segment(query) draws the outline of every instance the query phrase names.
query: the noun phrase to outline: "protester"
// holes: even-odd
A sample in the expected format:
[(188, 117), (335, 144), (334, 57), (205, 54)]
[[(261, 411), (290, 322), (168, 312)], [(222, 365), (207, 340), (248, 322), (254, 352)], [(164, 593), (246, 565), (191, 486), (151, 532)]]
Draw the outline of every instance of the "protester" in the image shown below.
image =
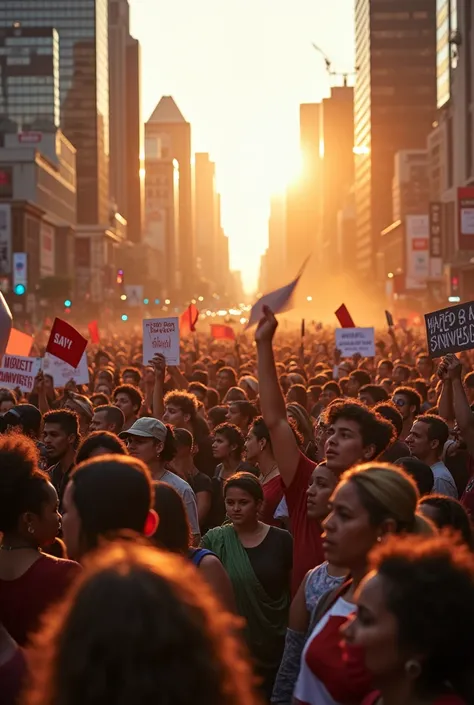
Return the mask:
[(61, 598), (79, 570), (79, 566), (73, 562), (53, 557), (41, 551), (42, 547), (50, 545), (58, 534), (61, 522), (58, 506), (58, 494), (46, 475), (38, 467), (38, 454), (33, 440), (17, 434), (0, 435), (0, 531), (3, 535), (0, 547), (0, 621), (13, 639), (21, 646), (25, 645), (33, 630), (39, 626), (40, 617), (49, 606)]
[(246, 460), (258, 466), (264, 497), (260, 518), (262, 522), (271, 525), (280, 526), (274, 515), (283, 497), (283, 491), (278, 467), (273, 452), (269, 431), (262, 417), (255, 419), (248, 433), (245, 445)]
[(469, 548), (474, 549), (472, 529), (468, 514), (460, 502), (453, 498), (442, 495), (434, 494), (429, 494), (421, 499), (419, 505), (419, 509), (422, 514), (433, 522), (440, 530), (445, 529), (449, 529), (457, 533)]
[(198, 514), (199, 523), (201, 530), (205, 527), (211, 507), (212, 501), (212, 481), (208, 476), (200, 472), (195, 465), (194, 458), (194, 438), (187, 429), (175, 428), (174, 433), (176, 448), (176, 454), (170, 462), (170, 467), (172, 471), (188, 483), (195, 494)]
[(186, 705), (256, 705), (257, 699), (253, 692), (251, 671), (235, 632), (232, 618), (223, 613), (205, 582), (192, 567), (180, 558), (146, 547), (126, 542), (112, 545), (96, 555), (79, 583), (56, 612), (52, 613), (37, 638), (32, 656), (32, 678), (25, 705), (55, 705), (59, 702), (66, 704), (96, 705), (100, 703), (143, 703), (166, 702)]
[(51, 465), (48, 470), (52, 482), (57, 492), (61, 509), (64, 492), (71, 472), (74, 466), (76, 451), (80, 440), (78, 415), (73, 411), (64, 409), (57, 411), (51, 411), (45, 414), (44, 418), (43, 439), (48, 460)]
[(131, 385), (124, 384), (116, 388), (113, 393), (113, 399), (114, 403), (123, 413), (125, 421), (123, 426), (123, 430), (126, 431), (136, 422), (139, 417), (143, 402), (143, 396), (139, 389)]
[(128, 455), (127, 449), (124, 443), (116, 435), (106, 431), (97, 431), (92, 433), (83, 441), (79, 447), (76, 458), (76, 465), (95, 457), (114, 454), (119, 455)]
[(403, 441), (405, 441), (410, 433), (416, 418), (420, 414), (421, 408), (421, 397), (415, 390), (408, 387), (397, 387), (392, 396), (392, 401), (399, 411), (403, 419), (403, 428), (399, 437)]
[(125, 418), (121, 409), (117, 406), (105, 405), (95, 407), (89, 429), (91, 432), (98, 431), (106, 431), (118, 435), (123, 429), (125, 422)]
[(258, 414), (256, 407), (248, 401), (244, 400), (233, 401), (228, 404), (227, 422), (236, 426), (241, 430), (244, 436), (246, 436), (253, 421)]
[(431, 467), (434, 478), (433, 491), (457, 499), (458, 495), (456, 486), (452, 475), (441, 460), (442, 453), (449, 436), (449, 429), (445, 421), (439, 417), (430, 414), (421, 416), (416, 420), (407, 438), (407, 443), (411, 454)]
[(433, 493), (434, 477), (431, 467), (417, 458), (410, 456), (399, 458), (394, 464), (404, 469), (412, 478), (416, 484), (421, 498)]
[(292, 538), (288, 531), (262, 523), (259, 518), (264, 496), (259, 480), (253, 474), (243, 472), (235, 475), (226, 481), (224, 488), (226, 512), (231, 524), (212, 529), (202, 538), (202, 546), (215, 553), (222, 562), (232, 582), (238, 613), (246, 619), (245, 633), (248, 644), (263, 682), (261, 687), (267, 699), (271, 695), (273, 684), (282, 656), (290, 602), (289, 597), (290, 579), (292, 563)]
[(68, 392), (67, 395), (66, 400), (63, 405), (63, 409), (69, 409), (77, 414), (79, 421), (79, 432), (81, 436), (87, 435), (94, 413), (93, 407), (90, 401), (86, 396), (78, 394), (74, 392)]

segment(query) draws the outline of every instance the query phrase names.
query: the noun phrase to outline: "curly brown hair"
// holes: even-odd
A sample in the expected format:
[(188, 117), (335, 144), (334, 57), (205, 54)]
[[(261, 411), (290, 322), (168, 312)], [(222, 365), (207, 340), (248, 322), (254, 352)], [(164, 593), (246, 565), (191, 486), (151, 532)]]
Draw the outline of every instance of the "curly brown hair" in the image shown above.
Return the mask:
[(43, 628), (33, 641), (31, 682), (25, 697), (25, 705), (108, 705), (166, 703), (177, 705), (257, 705), (251, 667), (236, 632), (240, 622), (220, 608), (210, 589), (192, 565), (184, 559), (138, 543), (119, 541), (97, 551), (90, 559), (85, 571), (64, 601), (45, 617)]

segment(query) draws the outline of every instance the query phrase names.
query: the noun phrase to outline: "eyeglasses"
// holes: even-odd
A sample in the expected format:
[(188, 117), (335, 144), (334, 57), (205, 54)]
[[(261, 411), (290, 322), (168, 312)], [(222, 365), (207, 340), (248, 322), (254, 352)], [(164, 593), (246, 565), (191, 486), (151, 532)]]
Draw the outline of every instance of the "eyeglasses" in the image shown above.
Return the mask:
[(405, 399), (398, 397), (400, 398), (395, 398), (392, 400), (395, 405), (399, 407), (404, 407), (407, 403)]

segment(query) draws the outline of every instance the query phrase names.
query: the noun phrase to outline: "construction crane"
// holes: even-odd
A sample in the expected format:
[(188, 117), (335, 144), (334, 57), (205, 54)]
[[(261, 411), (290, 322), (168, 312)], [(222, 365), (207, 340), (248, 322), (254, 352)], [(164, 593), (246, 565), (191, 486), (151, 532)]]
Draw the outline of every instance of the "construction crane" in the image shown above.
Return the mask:
[(320, 47), (313, 43), (312, 42), (312, 47), (321, 55), (324, 60), (326, 67), (327, 72), (330, 77), (342, 77), (344, 87), (347, 87), (348, 81), (349, 76), (356, 76), (358, 71), (357, 66), (354, 72), (337, 72), (332, 69), (332, 63), (330, 59)]

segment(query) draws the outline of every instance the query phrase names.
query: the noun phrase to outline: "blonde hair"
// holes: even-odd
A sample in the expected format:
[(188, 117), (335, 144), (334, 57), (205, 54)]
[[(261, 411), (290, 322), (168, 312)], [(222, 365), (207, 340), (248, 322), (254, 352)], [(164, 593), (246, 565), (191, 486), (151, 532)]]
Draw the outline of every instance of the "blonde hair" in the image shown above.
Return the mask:
[(419, 494), (416, 484), (410, 476), (400, 468), (387, 463), (368, 463), (356, 467), (344, 473), (341, 478), (341, 482), (351, 482), (356, 486), (361, 502), (369, 514), (370, 522), (377, 526), (387, 519), (395, 520), (397, 527), (397, 533), (405, 531), (417, 533), (418, 520), (416, 516)]

